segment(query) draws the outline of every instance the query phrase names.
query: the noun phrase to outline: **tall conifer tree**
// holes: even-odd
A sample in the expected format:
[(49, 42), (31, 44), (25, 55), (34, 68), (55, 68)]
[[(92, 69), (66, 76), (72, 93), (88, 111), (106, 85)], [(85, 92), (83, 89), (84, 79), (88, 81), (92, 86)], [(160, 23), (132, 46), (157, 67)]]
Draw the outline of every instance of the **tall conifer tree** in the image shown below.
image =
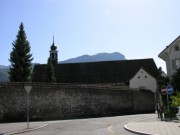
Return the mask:
[(10, 77), (9, 78), (11, 82), (25, 82), (30, 81), (32, 71), (31, 66), (32, 65), (31, 61), (33, 60), (32, 55), (30, 52), (30, 44), (28, 40), (27, 41), (26, 32), (25, 34), (23, 23), (21, 23), (19, 27), (19, 29), (18, 33), (16, 37), (17, 39), (11, 44), (13, 45), (12, 52), (10, 54), (10, 58), (9, 60), (11, 64), (10, 72), (9, 73)]

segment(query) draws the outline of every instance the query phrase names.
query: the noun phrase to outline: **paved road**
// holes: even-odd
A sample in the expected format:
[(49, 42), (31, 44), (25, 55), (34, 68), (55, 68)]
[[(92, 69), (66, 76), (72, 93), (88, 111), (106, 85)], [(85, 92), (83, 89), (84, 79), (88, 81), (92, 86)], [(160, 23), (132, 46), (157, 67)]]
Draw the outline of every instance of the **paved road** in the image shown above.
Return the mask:
[(139, 115), (131, 115), (112, 117), (97, 118), (85, 119), (69, 120), (57, 121), (53, 121), (45, 122), (49, 125), (45, 127), (40, 129), (22, 134), (20, 135), (134, 135), (134, 134), (127, 131), (123, 128), (124, 124), (142, 119), (149, 117), (149, 115), (147, 114), (143, 114)]

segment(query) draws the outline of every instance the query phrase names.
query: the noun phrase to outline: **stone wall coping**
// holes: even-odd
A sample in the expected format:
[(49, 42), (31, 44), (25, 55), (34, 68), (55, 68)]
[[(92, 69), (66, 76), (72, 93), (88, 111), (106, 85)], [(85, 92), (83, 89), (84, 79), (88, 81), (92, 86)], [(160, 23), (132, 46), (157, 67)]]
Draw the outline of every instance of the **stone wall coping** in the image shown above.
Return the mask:
[(84, 84), (68, 83), (47, 83), (31, 82), (7, 82), (5, 83), (0, 83), (0, 87), (6, 88), (10, 87), (14, 87), (14, 86), (23, 88), (23, 87), (27, 85), (31, 85), (36, 88), (40, 87), (40, 88), (44, 87), (52, 89), (53, 88), (79, 88), (94, 89), (94, 88), (99, 89), (103, 89), (120, 90), (128, 90), (130, 89), (129, 86), (123, 83), (112, 83), (96, 84)]

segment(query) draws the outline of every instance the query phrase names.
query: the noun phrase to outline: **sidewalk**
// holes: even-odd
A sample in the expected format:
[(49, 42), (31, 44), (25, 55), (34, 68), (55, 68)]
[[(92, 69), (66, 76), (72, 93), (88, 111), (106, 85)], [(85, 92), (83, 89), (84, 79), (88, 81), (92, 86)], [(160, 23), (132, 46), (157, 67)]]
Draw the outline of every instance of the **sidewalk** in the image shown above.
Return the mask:
[(132, 132), (139, 134), (150, 135), (180, 135), (180, 122), (179, 120), (165, 121), (161, 121), (160, 118), (157, 118), (157, 114), (152, 114), (152, 116), (151, 118), (147, 118), (143, 120), (138, 121), (129, 123), (125, 125), (124, 126), (125, 129)]
[(21, 133), (32, 131), (43, 127), (47, 126), (47, 124), (43, 122), (30, 122), (29, 127), (29, 129), (27, 129), (27, 122), (24, 122), (20, 123), (10, 123), (0, 124), (0, 135), (11, 135)]

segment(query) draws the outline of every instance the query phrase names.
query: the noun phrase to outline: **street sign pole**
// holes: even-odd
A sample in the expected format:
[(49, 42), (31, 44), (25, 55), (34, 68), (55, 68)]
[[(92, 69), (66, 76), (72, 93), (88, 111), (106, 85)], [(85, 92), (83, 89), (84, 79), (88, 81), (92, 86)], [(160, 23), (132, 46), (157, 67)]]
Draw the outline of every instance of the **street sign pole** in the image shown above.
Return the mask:
[(32, 86), (30, 85), (24, 86), (25, 89), (27, 94), (27, 129), (29, 129), (29, 94), (32, 88)]
[(170, 113), (169, 99), (168, 95), (171, 95), (173, 92), (173, 86), (169, 84), (167, 87), (167, 98), (168, 108), (169, 116), (169, 120), (171, 120)]
[(173, 92), (173, 88), (172, 85), (169, 84), (167, 87), (164, 85), (161, 87), (161, 91), (162, 95), (167, 95), (167, 104), (169, 116), (169, 121), (171, 119), (170, 116), (170, 112), (169, 99), (169, 94), (170, 96)]
[(167, 94), (167, 101), (168, 107), (169, 119), (170, 121), (170, 110), (169, 103), (168, 92)]
[(27, 129), (29, 129), (29, 94), (27, 92)]

